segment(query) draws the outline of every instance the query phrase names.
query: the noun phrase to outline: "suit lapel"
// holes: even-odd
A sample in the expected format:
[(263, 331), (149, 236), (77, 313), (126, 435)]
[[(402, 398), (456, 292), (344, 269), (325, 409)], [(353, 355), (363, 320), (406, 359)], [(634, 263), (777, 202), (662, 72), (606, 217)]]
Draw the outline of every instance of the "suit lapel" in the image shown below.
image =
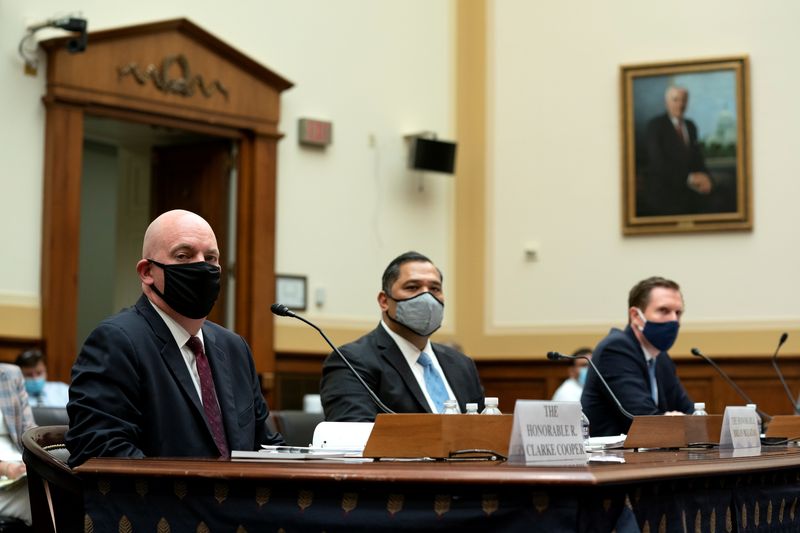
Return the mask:
[(379, 325), (377, 329), (378, 333), (378, 346), (381, 356), (400, 376), (411, 395), (425, 412), (431, 413), (430, 407), (418, 382), (402, 353), (392, 338), (383, 330), (383, 326)]
[(137, 303), (136, 308), (145, 319), (155, 334), (163, 344), (160, 354), (164, 362), (187, 398), (189, 398), (197, 413), (205, 419), (203, 408), (181, 352), (167, 326), (152, 306), (144, 294)]

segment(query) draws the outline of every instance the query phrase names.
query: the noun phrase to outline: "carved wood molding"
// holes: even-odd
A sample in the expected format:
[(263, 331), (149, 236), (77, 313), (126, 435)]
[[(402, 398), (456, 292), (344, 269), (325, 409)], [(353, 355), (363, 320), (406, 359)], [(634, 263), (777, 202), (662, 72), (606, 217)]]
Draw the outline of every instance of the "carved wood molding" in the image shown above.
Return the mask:
[[(179, 54), (165, 57), (162, 61), (160, 68), (153, 64), (148, 65), (142, 72), (137, 63), (132, 62), (125, 66), (117, 68), (120, 81), (130, 74), (140, 85), (145, 85), (148, 80), (152, 80), (154, 86), (159, 90), (165, 93), (177, 94), (186, 97), (192, 97), (198, 88), (205, 97), (209, 98), (216, 92), (222, 94), (227, 101), (228, 97), (228, 90), (218, 79), (207, 85), (200, 74), (192, 76), (188, 60), (183, 54)], [(181, 72), (181, 77), (170, 78), (169, 70), (176, 64)]]

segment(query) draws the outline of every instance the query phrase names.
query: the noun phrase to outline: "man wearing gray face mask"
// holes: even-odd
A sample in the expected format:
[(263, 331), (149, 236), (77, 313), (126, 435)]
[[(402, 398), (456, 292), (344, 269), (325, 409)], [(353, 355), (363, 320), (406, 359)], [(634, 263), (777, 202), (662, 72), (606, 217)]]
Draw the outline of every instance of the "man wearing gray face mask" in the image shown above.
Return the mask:
[[(359, 339), (340, 348), (358, 373), (387, 407), (398, 413), (441, 413), (445, 399), (457, 400), (461, 412), (465, 412), (465, 403), (477, 403), (482, 410), (483, 389), (474, 363), (468, 356), (446, 346), (429, 342), (430, 337), (441, 325), (444, 303), (441, 272), (427, 257), (416, 252), (407, 252), (394, 259), (385, 270), (377, 300), (382, 313), (382, 320), (376, 329)], [(324, 362), (321, 386), (321, 395), (326, 421), (372, 421), (380, 411), (364, 388), (337, 354), (333, 353)]]

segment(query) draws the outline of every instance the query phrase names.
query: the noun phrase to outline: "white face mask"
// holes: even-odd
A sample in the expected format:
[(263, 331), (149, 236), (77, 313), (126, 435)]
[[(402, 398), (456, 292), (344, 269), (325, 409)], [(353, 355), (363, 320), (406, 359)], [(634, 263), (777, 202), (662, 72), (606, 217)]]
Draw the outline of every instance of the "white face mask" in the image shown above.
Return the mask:
[(429, 292), (423, 292), (413, 297), (402, 300), (398, 300), (386, 295), (397, 302), (396, 313), (396, 317), (392, 317), (386, 312), (390, 319), (406, 327), (418, 335), (425, 337), (429, 336), (434, 332), (440, 328), (443, 317), (443, 310), (444, 304), (437, 299)]

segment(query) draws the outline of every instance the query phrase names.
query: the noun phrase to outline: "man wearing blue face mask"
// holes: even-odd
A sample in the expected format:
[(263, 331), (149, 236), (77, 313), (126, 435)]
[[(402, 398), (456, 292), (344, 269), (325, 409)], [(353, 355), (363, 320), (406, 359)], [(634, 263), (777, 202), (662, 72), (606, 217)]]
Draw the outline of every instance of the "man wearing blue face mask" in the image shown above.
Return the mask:
[[(427, 257), (415, 252), (407, 252), (394, 259), (385, 270), (377, 300), (382, 313), (382, 320), (376, 329), (352, 343), (342, 346), (341, 350), (359, 374), (387, 407), (398, 413), (441, 413), (446, 399), (457, 400), (462, 413), (466, 403), (478, 403), (481, 410), (483, 405), (483, 391), (474, 362), (459, 351), (441, 344), (430, 343), (430, 337), (440, 326), (443, 318), (444, 298), (441, 272)], [(324, 362), (321, 386), (321, 395), (326, 421), (372, 421), (380, 411), (363, 387), (337, 354), (333, 353)]]
[(29, 397), (29, 402), (32, 407), (56, 407), (65, 408), (68, 401), (68, 385), (64, 382), (47, 381), (47, 369), (42, 351), (38, 349), (30, 349), (22, 352), (15, 360), (15, 364), (20, 367), (25, 379), (25, 387)]
[[(587, 360), (582, 358), (571, 359), (568, 373), (569, 377), (557, 388), (552, 398), (552, 401), (580, 401), (588, 372), (587, 373), (589, 364)], [(591, 358), (592, 352), (591, 348), (580, 348), (571, 355), (575, 357), (583, 356)]]
[[(676, 415), (692, 413), (693, 404), (676, 374), (675, 366), (667, 352), (676, 340), (684, 307), (679, 285), (673, 281), (660, 277), (651, 277), (640, 282), (631, 289), (628, 302), (628, 326), (623, 330), (612, 328), (608, 335), (598, 344), (593, 353), (593, 361), (625, 409), (633, 415)], [(627, 433), (631, 420), (621, 414), (594, 371), (589, 370), (581, 401), (584, 412), (589, 419), (591, 436), (606, 436)]]

